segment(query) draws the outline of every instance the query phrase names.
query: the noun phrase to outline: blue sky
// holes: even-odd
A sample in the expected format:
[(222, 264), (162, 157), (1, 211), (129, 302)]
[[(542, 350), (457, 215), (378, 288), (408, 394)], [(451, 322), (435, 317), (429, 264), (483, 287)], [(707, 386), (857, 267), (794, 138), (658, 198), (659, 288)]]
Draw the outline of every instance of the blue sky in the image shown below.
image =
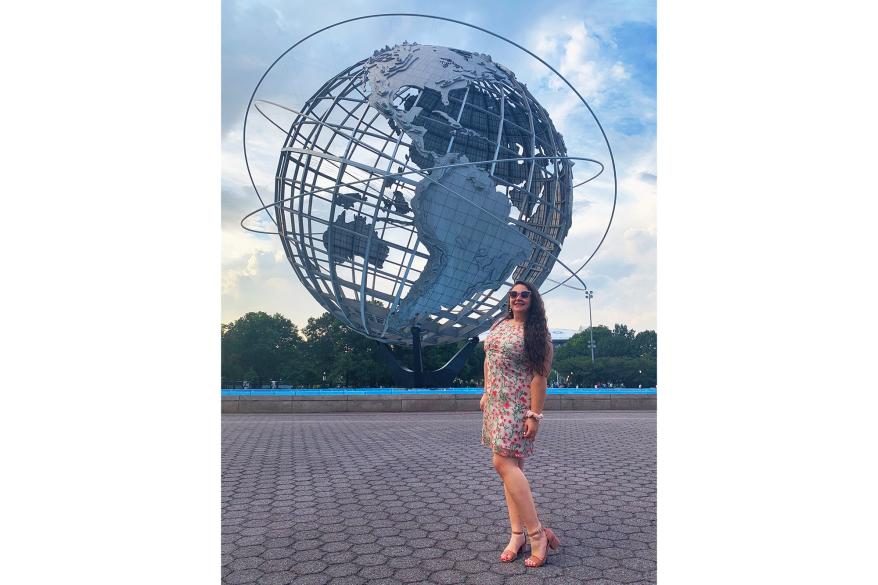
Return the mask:
[[(656, 328), (656, 19), (654, 2), (448, 2), (336, 1), (331, 2), (225, 1), (222, 5), (222, 320), (227, 323), (250, 311), (280, 312), (301, 326), (324, 311), (298, 281), (276, 237), (249, 234), (239, 227), (240, 218), (260, 205), (247, 178), (243, 160), (241, 129), (248, 98), (264, 70), (294, 42), (322, 27), (355, 16), (388, 12), (420, 12), (457, 19), (494, 31), (530, 49), (566, 77), (588, 101), (606, 131), (615, 157), (618, 179), (618, 198), (613, 225), (597, 256), (578, 274), (594, 292), (593, 311), (595, 324), (625, 323), (637, 330)], [(585, 107), (550, 71), (524, 52), (479, 31), (456, 24), (408, 17), (370, 19), (337, 27), (303, 43), (280, 62), (267, 79), (257, 96), (297, 108), (323, 81), (379, 48), (406, 40), (487, 53), (514, 71), (546, 109), (565, 138), (569, 154), (610, 161), (597, 129)], [(579, 267), (598, 243), (609, 218), (613, 198), (609, 171), (599, 179), (575, 192), (573, 224), (560, 257), (569, 266)], [(252, 112), (248, 124), (248, 148), (258, 187), (269, 196), (282, 135)], [(575, 329), (588, 324), (588, 309), (581, 292), (560, 288), (545, 296), (550, 327)], [(552, 278), (567, 276), (557, 264)]]

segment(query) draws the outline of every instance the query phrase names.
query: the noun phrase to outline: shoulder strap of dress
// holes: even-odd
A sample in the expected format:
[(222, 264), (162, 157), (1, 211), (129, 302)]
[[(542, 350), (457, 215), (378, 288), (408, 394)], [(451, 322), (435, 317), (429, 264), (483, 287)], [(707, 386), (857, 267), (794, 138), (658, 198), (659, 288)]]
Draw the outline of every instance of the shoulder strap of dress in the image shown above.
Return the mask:
[(493, 331), (499, 324), (506, 320), (505, 318), (502, 318), (497, 321), (490, 327), (489, 331)]

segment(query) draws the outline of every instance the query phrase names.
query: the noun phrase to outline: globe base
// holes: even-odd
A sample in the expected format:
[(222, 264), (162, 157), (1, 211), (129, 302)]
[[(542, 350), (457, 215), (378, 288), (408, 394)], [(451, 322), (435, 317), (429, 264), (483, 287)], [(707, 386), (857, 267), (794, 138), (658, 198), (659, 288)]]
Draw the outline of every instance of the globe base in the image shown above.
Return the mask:
[(396, 386), (402, 388), (427, 388), (448, 387), (462, 370), (480, 340), (473, 336), (447, 363), (437, 370), (429, 371), (424, 371), (421, 350), (421, 330), (418, 326), (411, 328), (413, 342), (414, 368), (409, 368), (403, 365), (391, 351), (386, 344), (378, 342), (379, 350), (393, 377)]

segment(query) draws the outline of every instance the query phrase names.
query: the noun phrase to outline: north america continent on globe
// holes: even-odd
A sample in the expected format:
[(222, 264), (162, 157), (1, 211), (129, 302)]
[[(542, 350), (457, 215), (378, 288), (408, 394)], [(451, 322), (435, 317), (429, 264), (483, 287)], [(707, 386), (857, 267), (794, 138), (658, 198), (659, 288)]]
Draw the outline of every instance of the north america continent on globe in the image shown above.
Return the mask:
[[(492, 158), (497, 126), (485, 125), (485, 130), (493, 130), (491, 137), (475, 128), (466, 128), (441, 108), (450, 106), (449, 93), (454, 90), (466, 89), (470, 83), (484, 80), (514, 82), (514, 75), (488, 56), (442, 47), (404, 43), (375, 53), (365, 64), (370, 105), (389, 118), (392, 126), (403, 130), (412, 140), (411, 159), (422, 168), (440, 167), (419, 183), (411, 203), (418, 234), (431, 254), (425, 269), (389, 320), (391, 328), (400, 329), (419, 321), (440, 307), (453, 307), (478, 291), (495, 287), (531, 254), (531, 242), (517, 229), (506, 223), (511, 207), (509, 196), (496, 190), (496, 184), (487, 172), (475, 165), (442, 167), (459, 163), (475, 163)], [(438, 92), (441, 103), (428, 108), (416, 99), (408, 100), (401, 110), (393, 105), (393, 98), (407, 86)], [(465, 152), (472, 156), (436, 150), (450, 145), (458, 136), (476, 140)], [(428, 127), (428, 114), (439, 114), (448, 124)], [(481, 143), (489, 144), (492, 148), (480, 148)]]

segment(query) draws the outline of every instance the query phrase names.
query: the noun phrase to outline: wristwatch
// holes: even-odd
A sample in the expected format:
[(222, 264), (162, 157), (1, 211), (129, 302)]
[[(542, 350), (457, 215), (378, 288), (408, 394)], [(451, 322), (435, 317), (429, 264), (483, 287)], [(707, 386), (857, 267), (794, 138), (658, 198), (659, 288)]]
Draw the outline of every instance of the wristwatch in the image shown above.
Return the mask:
[(537, 421), (541, 421), (544, 415), (542, 413), (538, 414), (530, 410), (526, 410), (525, 418), (533, 418), (537, 420)]

